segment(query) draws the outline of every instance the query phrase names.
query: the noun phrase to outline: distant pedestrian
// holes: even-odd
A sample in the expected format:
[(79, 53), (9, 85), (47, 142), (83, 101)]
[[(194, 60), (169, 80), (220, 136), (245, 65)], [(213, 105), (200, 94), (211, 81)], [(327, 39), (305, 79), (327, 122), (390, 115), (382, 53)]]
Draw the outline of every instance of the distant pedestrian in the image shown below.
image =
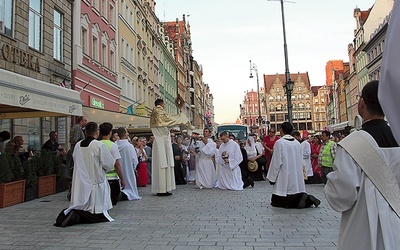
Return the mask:
[(5, 152), (5, 149), (4, 142), (10, 139), (11, 137), (11, 136), (10, 132), (6, 131), (2, 131), (1, 133), (0, 131), (0, 154), (1, 154)]
[(53, 155), (57, 154), (57, 150), (59, 151), (62, 156), (66, 155), (66, 151), (58, 142), (58, 133), (55, 131), (51, 131), (49, 134), (49, 140), (48, 140), (43, 144), (42, 148), (45, 149), (49, 150)]
[(72, 127), (70, 133), (70, 139), (69, 141), (71, 145), (71, 150), (73, 153), (73, 150), (77, 142), (81, 140), (85, 139), (85, 134), (83, 130), (87, 123), (87, 120), (85, 116), (81, 116), (77, 118), (77, 124)]
[(125, 188), (125, 184), (120, 163), (121, 156), (119, 152), (118, 146), (110, 140), (113, 125), (109, 122), (105, 122), (99, 126), (99, 128), (101, 139), (100, 141), (104, 143), (110, 151), (115, 160), (114, 166), (111, 170), (106, 173), (106, 177), (110, 186), (110, 191), (111, 191), (110, 195), (113, 206), (117, 204), (120, 193), (120, 190)]
[(326, 184), (327, 180), (326, 175), (332, 171), (333, 171), (333, 162), (335, 158), (337, 145), (335, 142), (330, 139), (331, 134), (330, 131), (324, 130), (326, 131), (322, 131), (321, 139), (322, 139), (323, 144), (320, 150), (318, 160), (319, 165), (321, 165), (322, 169), (322, 179), (324, 184)]
[(128, 130), (124, 127), (118, 127), (118, 134), (120, 139), (116, 141), (121, 157), (120, 162), (123, 176), (125, 184), (125, 188), (121, 192), (122, 200), (139, 200), (143, 198), (139, 196), (137, 187), (136, 170), (139, 163), (136, 151), (133, 145), (128, 141), (129, 135)]

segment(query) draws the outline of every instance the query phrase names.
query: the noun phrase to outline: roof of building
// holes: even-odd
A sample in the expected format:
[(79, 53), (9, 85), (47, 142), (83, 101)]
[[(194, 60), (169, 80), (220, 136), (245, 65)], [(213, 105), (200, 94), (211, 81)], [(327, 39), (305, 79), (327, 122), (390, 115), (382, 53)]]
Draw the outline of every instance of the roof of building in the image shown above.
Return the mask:
[[(285, 83), (286, 81), (285, 74), (265, 75), (264, 73), (264, 85), (267, 93), (269, 92), (272, 86), (276, 81), (277, 77), (278, 78), (280, 82)], [(303, 82), (304, 80), (304, 82), (309, 89), (311, 87), (309, 78), (308, 73), (308, 72), (303, 73), (297, 72), (299, 73), (294, 73), (290, 74), (290, 79), (294, 82), (296, 82), (298, 80), (299, 76)]]

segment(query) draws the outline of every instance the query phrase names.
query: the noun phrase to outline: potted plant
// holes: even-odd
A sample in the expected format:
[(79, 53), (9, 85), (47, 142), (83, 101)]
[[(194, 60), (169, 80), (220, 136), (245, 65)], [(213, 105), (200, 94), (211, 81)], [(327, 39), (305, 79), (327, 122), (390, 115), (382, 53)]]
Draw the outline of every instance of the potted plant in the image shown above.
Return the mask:
[(36, 171), (37, 162), (37, 158), (33, 158), (25, 162), (24, 167), (24, 177), (26, 181), (25, 194), (25, 202), (37, 198), (37, 185), (38, 179)]
[(42, 149), (39, 155), (38, 155), (33, 158), (37, 158), (37, 165), (38, 187), (37, 196), (38, 198), (52, 194), (54, 194), (56, 190), (56, 176), (54, 173), (53, 157), (50, 151), (46, 150), (47, 149)]
[(25, 180), (23, 180), (23, 173), (22, 162), (18, 156), (12, 156), (7, 152), (0, 155), (0, 208), (6, 207), (20, 203), (24, 201), (25, 189)]
[(54, 172), (56, 175), (56, 193), (62, 192), (66, 190), (66, 182), (67, 184), (66, 177), (66, 168), (62, 160), (63, 160), (61, 155), (54, 155), (53, 153), (53, 160)]

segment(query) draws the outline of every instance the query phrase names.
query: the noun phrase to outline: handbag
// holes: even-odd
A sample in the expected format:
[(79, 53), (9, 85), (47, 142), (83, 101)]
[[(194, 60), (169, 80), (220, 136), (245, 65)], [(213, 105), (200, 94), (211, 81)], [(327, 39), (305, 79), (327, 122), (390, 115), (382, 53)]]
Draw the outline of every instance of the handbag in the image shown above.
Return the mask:
[[(267, 162), (267, 159), (265, 155), (263, 155), (256, 160), (259, 166), (265, 166)], [(256, 147), (257, 156), (259, 153)]]

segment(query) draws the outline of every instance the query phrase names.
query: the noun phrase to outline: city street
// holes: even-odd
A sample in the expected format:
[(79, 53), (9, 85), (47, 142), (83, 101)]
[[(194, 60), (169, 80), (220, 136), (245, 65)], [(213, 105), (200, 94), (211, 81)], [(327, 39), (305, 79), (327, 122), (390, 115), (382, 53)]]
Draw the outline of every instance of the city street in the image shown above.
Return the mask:
[(139, 193), (144, 199), (137, 201), (126, 201), (118, 203), (110, 212), (115, 221), (108, 223), (77, 225), (65, 228), (56, 228), (53, 224), (59, 212), (68, 206), (65, 192), (56, 194), (6, 208), (0, 209), (0, 249), (116, 249), (170, 249), (178, 250), (205, 249), (209, 250), (244, 249), (336, 249), (340, 214), (332, 210), (324, 198), (322, 185), (306, 185), (307, 191), (322, 200), (319, 208), (298, 209), (273, 208), (269, 203), (272, 188), (267, 181), (255, 182), (255, 188), (248, 188), (243, 191), (205, 190), (196, 189), (192, 184), (177, 187), (173, 196), (167, 197), (152, 196), (150, 187), (139, 188)]

